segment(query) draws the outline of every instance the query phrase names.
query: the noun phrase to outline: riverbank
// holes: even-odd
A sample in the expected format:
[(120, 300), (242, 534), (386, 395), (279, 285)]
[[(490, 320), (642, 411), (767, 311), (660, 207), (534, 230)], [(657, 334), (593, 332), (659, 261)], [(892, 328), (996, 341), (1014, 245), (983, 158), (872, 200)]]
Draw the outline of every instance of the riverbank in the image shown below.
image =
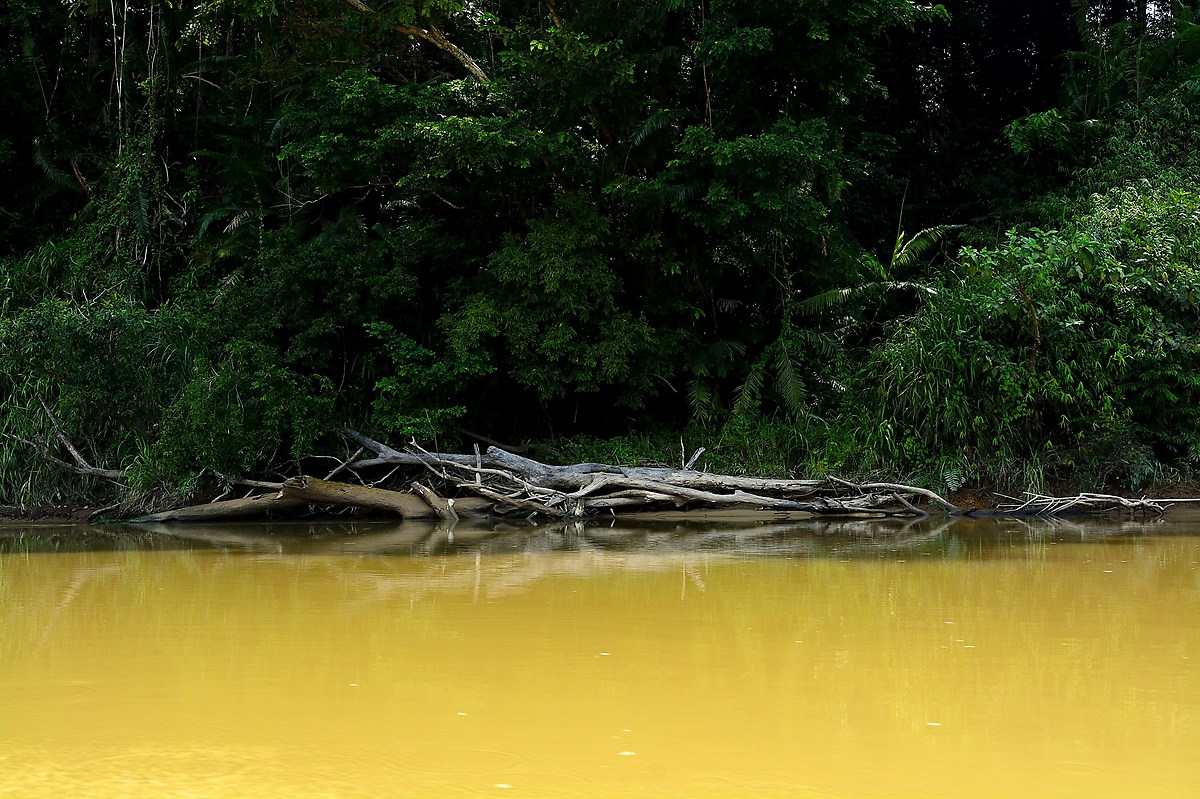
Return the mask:
[[(91, 503), (78, 505), (0, 506), (0, 523), (23, 522), (77, 524), (97, 522), (120, 522), (120, 518), (105, 515), (118, 510), (112, 505)], [(947, 494), (945, 498), (965, 513), (985, 515), (995, 512), (1018, 492), (996, 486), (969, 486)], [(649, 514), (658, 520), (719, 520), (733, 522), (762, 520), (779, 516), (781, 512), (748, 508), (716, 510), (711, 508), (697, 508)], [(282, 520), (302, 518), (315, 521), (351, 518), (355, 521), (394, 520), (397, 515), (362, 506), (350, 509), (344, 507), (323, 511), (305, 507), (273, 513), (272, 518)], [(1114, 490), (1104, 492), (1128, 499), (1200, 499), (1200, 482), (1185, 482), (1174, 481), (1148, 486), (1144, 491)], [(1168, 511), (1173, 519), (1181, 514), (1191, 518), (1200, 518), (1200, 503), (1172, 506), (1167, 502)], [(213, 494), (205, 497), (193, 497), (185, 504), (217, 502), (218, 496)], [(1055, 495), (1072, 496), (1079, 493), (1076, 487), (1063, 486)]]
[(9, 522), (68, 522), (81, 523), (85, 522), (105, 506), (96, 506), (83, 505), (79, 506), (33, 506), (29, 507), (9, 506), (0, 506), (0, 523)]

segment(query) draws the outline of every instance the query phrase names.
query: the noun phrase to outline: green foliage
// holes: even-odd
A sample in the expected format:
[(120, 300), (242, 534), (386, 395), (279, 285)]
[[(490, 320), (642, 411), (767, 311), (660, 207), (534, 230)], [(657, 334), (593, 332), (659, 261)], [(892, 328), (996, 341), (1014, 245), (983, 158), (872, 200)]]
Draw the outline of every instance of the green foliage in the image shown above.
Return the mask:
[[(888, 264), (882, 265), (871, 256), (865, 256), (863, 271), (872, 278), (856, 285), (833, 289), (805, 299), (798, 306), (803, 313), (817, 315), (834, 311), (861, 312), (866, 301), (876, 301), (896, 292), (908, 292), (919, 298), (935, 297), (938, 291), (920, 282), (896, 279), (901, 275), (919, 265), (921, 258), (940, 242), (943, 237), (957, 226), (938, 225), (920, 231), (909, 239), (903, 231), (898, 233)], [(848, 324), (859, 320), (847, 316), (841, 321)], [(842, 336), (847, 332), (844, 326)]]
[[(379, 2), (240, 0), (103, 7), (21, 2), (0, 9), (0, 99), (12, 119), (0, 137), (0, 175), (14, 190), (0, 201), (0, 430), (36, 445), (0, 440), (0, 495), (32, 501), (68, 490), (36, 453), (37, 437), (56, 447), (50, 413), (96, 465), (131, 468), (132, 488), (186, 484), (202, 468), (249, 474), (325, 446), (345, 422), (404, 436), (445, 435), (459, 425), (510, 441), (567, 429), (614, 457), (674, 459), (678, 435), (629, 431), (686, 429), (717, 469), (899, 472), (948, 490), (982, 474), (997, 451), (1013, 473), (1047, 480), (1070, 469), (1132, 482), (1194, 463), (1200, 452), (1196, 429), (1197, 91), (1195, 15), (1182, 5), (1146, 20), (1067, 0), (923, 7), (906, 0), (851, 0), (842, 3), (644, 2), (467, 5), (458, 0)], [(969, 248), (946, 247), (947, 221), (973, 223), (956, 234)], [(897, 212), (918, 234), (895, 231)]]
[(781, 334), (766, 346), (757, 360), (751, 364), (745, 379), (735, 392), (731, 412), (732, 420), (754, 417), (781, 418), (795, 422), (804, 419), (811, 411), (810, 394), (816, 389), (828, 386), (831, 368), (836, 365), (840, 355), (835, 345), (825, 336), (797, 327), (785, 320)]
[(1071, 130), (1058, 109), (1050, 109), (1046, 111), (1034, 113), (1010, 123), (1003, 131), (1013, 151), (1019, 155), (1027, 155), (1039, 148), (1047, 148), (1060, 152), (1066, 148), (1071, 139)]
[(319, 376), (303, 376), (279, 364), (276, 353), (260, 343), (237, 339), (227, 344), (216, 363), (200, 358), (193, 365), (192, 374), (175, 401), (164, 410), (160, 429), (147, 458), (139, 462), (139, 478), (150, 483), (163, 479), (172, 480), (204, 468), (235, 475), (247, 474), (272, 463), (280, 456), (295, 458), (311, 449), (320, 437), (329, 433), (333, 417), (332, 384)]
[(628, 466), (649, 466), (681, 468), (702, 445), (706, 449), (692, 468), (719, 473), (775, 477), (789, 477), (803, 460), (805, 452), (803, 439), (798, 428), (788, 423), (772, 422), (760, 417), (742, 416), (721, 427), (691, 425), (678, 432), (661, 428), (653, 431), (636, 431), (610, 438), (583, 435), (559, 439), (552, 444), (542, 444), (534, 448), (533, 456), (557, 463), (604, 463)]
[(654, 372), (664, 369), (663, 341), (645, 320), (622, 308), (623, 284), (612, 268), (611, 231), (606, 220), (576, 198), (563, 202), (557, 215), (531, 221), (529, 233), (522, 238), (510, 235), (479, 276), (480, 284), (465, 307), (444, 321), (454, 350), (461, 357), (481, 347), (488, 338), (500, 338), (509, 357), (502, 366), (518, 383), (546, 398), (563, 396), (567, 392), (594, 392), (606, 387), (619, 387), (619, 401), (632, 406), (640, 405), (655, 387)]
[[(1111, 440), (1124, 435), (1131, 447), (1148, 446), (1158, 458), (1194, 461), (1200, 451), (1200, 392), (1200, 334), (1196, 325), (1200, 278), (1194, 261), (1195, 242), (1200, 240), (1200, 194), (1143, 186), (1115, 190), (1097, 199), (1093, 211), (1070, 230), (1011, 233), (1002, 248), (963, 251), (961, 272), (940, 285), (938, 299), (898, 325), (867, 363), (865, 379), (877, 385), (878, 450), (906, 463), (929, 460), (944, 452), (973, 458), (992, 451), (1028, 458), (1047, 441), (1064, 451), (1111, 451)], [(1122, 479), (1134, 479), (1144, 457), (1131, 459)]]
[(57, 443), (55, 425), (42, 406), (48, 407), (69, 437), (94, 465), (131, 462), (153, 439), (152, 425), (160, 404), (168, 398), (172, 381), (183, 371), (182, 325), (184, 320), (169, 308), (152, 312), (121, 298), (108, 298), (83, 306), (64, 300), (47, 299), (0, 317), (0, 385), (4, 386), (0, 430), (0, 464), (0, 495), (11, 501), (38, 501), (49, 495), (70, 496), (55, 468), (35, 458), (28, 445), (13, 438), (46, 442), (62, 460), (71, 458)]
[(1086, 17), (1082, 23), (1085, 47), (1071, 55), (1072, 73), (1066, 84), (1070, 108), (1085, 119), (1111, 117), (1126, 105), (1139, 106), (1159, 93), (1164, 86), (1193, 84), (1200, 79), (1200, 25), (1196, 18), (1196, 10), (1185, 3), (1173, 3), (1170, 15), (1162, 15), (1158, 26), (1132, 21), (1124, 21), (1109, 25), (1097, 25)]
[(455, 396), (462, 384), (489, 371), (481, 356), (468, 351), (438, 355), (397, 331), (388, 323), (377, 322), (367, 324), (368, 334), (379, 341), (392, 365), (389, 375), (376, 382), (375, 387), (377, 394), (373, 409), (372, 421), (378, 428), (407, 436), (429, 439), (446, 432), (467, 412), (464, 405), (444, 406), (444, 397)]

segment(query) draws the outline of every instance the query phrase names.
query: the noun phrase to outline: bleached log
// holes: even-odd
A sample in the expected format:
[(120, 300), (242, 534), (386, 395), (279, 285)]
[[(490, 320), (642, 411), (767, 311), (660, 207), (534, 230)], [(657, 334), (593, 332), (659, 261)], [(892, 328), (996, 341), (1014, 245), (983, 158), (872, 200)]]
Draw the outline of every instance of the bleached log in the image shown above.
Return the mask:
[(457, 487), (500, 502), (544, 515), (581, 516), (590, 510), (600, 510), (670, 503), (680, 508), (693, 503), (719, 507), (740, 506), (763, 510), (831, 513), (866, 512), (918, 516), (926, 513), (904, 497), (920, 498), (954, 514), (961, 510), (930, 490), (891, 483), (857, 484), (837, 479), (813, 480), (765, 479), (698, 472), (687, 468), (625, 467), (596, 463), (554, 466), (492, 446), (484, 455), (449, 455), (426, 451), (413, 444), (406, 454), (347, 428), (346, 435), (376, 453), (377, 458), (354, 465), (420, 465), (442, 478), (458, 475)]
[(392, 512), (406, 518), (434, 518), (439, 515), (434, 507), (419, 496), (412, 494), (344, 483), (323, 480), (319, 478), (304, 475), (285, 479), (281, 492), (283, 496), (313, 504), (326, 505), (354, 506)]
[(651, 467), (625, 467), (596, 463), (581, 463), (562, 466), (553, 466), (491, 446), (478, 462), (475, 456), (429, 452), (403, 453), (347, 427), (344, 432), (348, 437), (376, 453), (375, 458), (355, 462), (349, 467), (356, 470), (385, 465), (460, 467), (500, 469), (520, 477), (531, 483), (566, 491), (579, 490), (601, 474), (648, 480), (658, 480), (679, 486), (701, 490), (719, 490), (723, 488), (736, 488), (751, 492), (766, 491), (798, 496), (813, 494), (828, 482), (824, 480), (800, 480), (757, 478), (712, 474), (691, 470)]
[[(439, 518), (450, 522), (463, 515), (492, 515), (497, 509), (570, 519), (604, 511), (664, 508), (739, 508), (758, 513), (794, 513), (820, 515), (922, 516), (927, 513), (907, 499), (919, 499), (955, 514), (960, 509), (930, 490), (890, 483), (854, 483), (834, 478), (818, 480), (765, 479), (698, 472), (687, 468), (625, 467), (594, 463), (553, 466), (494, 447), (471, 455), (451, 455), (427, 451), (412, 442), (405, 453), (347, 428), (344, 434), (377, 456), (365, 461), (346, 460), (341, 467), (357, 470), (375, 465), (422, 467), (431, 478), (430, 485), (414, 485), (416, 495), (304, 476), (290, 478), (283, 483), (275, 500), (259, 500), (237, 514), (277, 501), (288, 500), (319, 505), (353, 506), (381, 510), (408, 518)], [(475, 496), (450, 499), (448, 491)], [(235, 509), (222, 507), (222, 513), (234, 514)], [(204, 517), (216, 512), (205, 509)]]
[[(401, 452), (385, 444), (370, 438), (350, 428), (343, 428), (343, 434), (352, 440), (375, 453), (377, 457), (348, 464), (348, 468), (359, 470), (384, 465), (422, 466), (430, 463), (430, 456)], [(473, 456), (444, 454), (435, 456), (440, 460), (468, 465), (472, 464), (476, 461)]]
[(661, 482), (675, 486), (703, 491), (738, 489), (749, 492), (777, 492), (796, 498), (815, 494), (828, 482), (824, 480), (802, 480), (755, 478), (658, 467), (622, 467), (605, 464), (584, 463), (555, 467), (490, 446), (483, 457), (486, 464), (511, 471), (535, 483), (569, 491), (582, 489), (599, 476), (609, 476)]
[(274, 511), (283, 511), (294, 510), (308, 504), (305, 500), (283, 496), (277, 492), (241, 499), (229, 500), (185, 507), (147, 515), (130, 520), (133, 523), (182, 522), (203, 522), (262, 516)]

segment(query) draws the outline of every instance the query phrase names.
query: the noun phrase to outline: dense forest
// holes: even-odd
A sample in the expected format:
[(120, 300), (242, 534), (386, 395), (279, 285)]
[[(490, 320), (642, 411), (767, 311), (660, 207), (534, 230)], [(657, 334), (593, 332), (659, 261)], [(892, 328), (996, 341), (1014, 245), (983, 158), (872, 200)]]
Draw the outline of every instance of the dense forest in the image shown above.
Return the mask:
[(764, 474), (894, 474), (945, 491), (971, 483), (1034, 486), (1062, 480), (1125, 488), (1192, 476), (1200, 456), (1200, 37), (1196, 4), (1150, 0), (779, 0), (194, 0), (8, 0), (0, 10), (0, 179), (10, 187), (0, 198), (0, 503), (69, 502), (113, 485), (63, 468), (69, 440), (91, 465), (124, 471), (119, 491), (183, 495), (205, 479), (289, 473), (301, 457), (345, 451), (341, 428), (452, 450), (492, 438), (556, 459), (678, 460), (681, 438), (715, 468)]

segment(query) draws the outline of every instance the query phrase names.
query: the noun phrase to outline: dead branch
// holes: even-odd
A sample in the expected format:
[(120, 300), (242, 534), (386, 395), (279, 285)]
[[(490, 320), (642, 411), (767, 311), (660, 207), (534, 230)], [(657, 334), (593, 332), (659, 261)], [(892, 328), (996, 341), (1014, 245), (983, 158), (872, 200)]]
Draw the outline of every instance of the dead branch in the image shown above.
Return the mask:
[(934, 492), (920, 488), (889, 483), (871, 483), (858, 485), (836, 478), (830, 479), (859, 491), (876, 491), (881, 490), (905, 494), (910, 494), (920, 496), (952, 513), (961, 514), (962, 510)]
[[(390, 27), (400, 33), (416, 37), (428, 42), (452, 56), (469, 72), (482, 83), (488, 83), (490, 79), (474, 59), (459, 47), (447, 39), (437, 27), (430, 23), (426, 29), (411, 25), (389, 22)], [(359, 12), (368, 15), (374, 15), (374, 9), (360, 0), (345, 0), (346, 3)]]
[(122, 470), (115, 470), (92, 466), (84, 457), (65, 433), (61, 424), (49, 406), (42, 398), (37, 397), (52, 426), (55, 438), (68, 451), (73, 463), (62, 460), (53, 454), (48, 443), (39, 435), (35, 435), (34, 440), (30, 440), (8, 433), (9, 438), (37, 450), (45, 460), (77, 474), (102, 478), (111, 481), (118, 482), (126, 478), (126, 472)]
[(279, 491), (282, 487), (282, 483), (229, 477), (219, 472), (212, 472), (213, 475), (223, 482), (232, 485), (237, 485), (274, 491)]
[[(401, 450), (347, 428), (344, 434), (360, 447), (330, 474), (348, 470), (356, 475), (371, 468), (390, 467), (389, 477), (398, 470), (419, 470), (425, 477), (410, 493), (301, 476), (280, 483), (278, 493), (145, 517), (149, 520), (218, 518), (310, 504), (380, 510), (410, 518), (438, 518), (449, 525), (460, 517), (513, 513), (573, 521), (599, 514), (677, 515), (703, 513), (758, 514), (758, 518), (924, 518), (932, 512), (960, 515), (963, 511), (936, 492), (923, 488), (888, 482), (856, 482), (834, 477), (823, 479), (771, 479), (700, 472), (691, 468), (702, 450), (683, 462), (683, 468), (630, 467), (593, 463), (554, 466), (494, 446), (468, 454), (450, 454), (428, 451), (412, 441)], [(1072, 514), (1122, 512), (1161, 515), (1170, 502), (1091, 493), (1059, 498), (1027, 492), (1021, 499), (1009, 497), (996, 509), (1000, 514), (1054, 517)], [(45, 442), (25, 442), (43, 449), (44, 455), (70, 468), (81, 469), (82, 455), (59, 439), (77, 461), (74, 465), (56, 459)], [(374, 457), (357, 460), (365, 451)]]
[(816, 480), (769, 479), (707, 473), (690, 469), (704, 450), (700, 449), (678, 469), (654, 467), (626, 467), (595, 463), (554, 466), (493, 446), (472, 456), (431, 452), (411, 441), (405, 453), (348, 428), (345, 435), (373, 452), (376, 457), (351, 464), (353, 470), (385, 465), (419, 467), (449, 487), (540, 515), (572, 518), (604, 510), (673, 507), (739, 507), (766, 512), (919, 516), (928, 514), (908, 499), (915, 498), (951, 513), (961, 513), (957, 507), (930, 490), (890, 483), (858, 484), (836, 479)]
[(1169, 504), (1178, 500), (1134, 499), (1111, 495), (1084, 492), (1074, 496), (1060, 497), (1048, 496), (1025, 491), (1023, 500), (1005, 496), (1011, 502), (999, 504), (996, 511), (1008, 515), (1029, 515), (1043, 517), (1054, 517), (1066, 515), (1085, 514), (1097, 515), (1121, 511), (1132, 514), (1139, 512), (1162, 516)]
[(364, 451), (365, 447), (360, 446), (355, 452), (343, 461), (335, 468), (325, 476), (324, 480), (330, 480), (337, 475), (349, 467)]

